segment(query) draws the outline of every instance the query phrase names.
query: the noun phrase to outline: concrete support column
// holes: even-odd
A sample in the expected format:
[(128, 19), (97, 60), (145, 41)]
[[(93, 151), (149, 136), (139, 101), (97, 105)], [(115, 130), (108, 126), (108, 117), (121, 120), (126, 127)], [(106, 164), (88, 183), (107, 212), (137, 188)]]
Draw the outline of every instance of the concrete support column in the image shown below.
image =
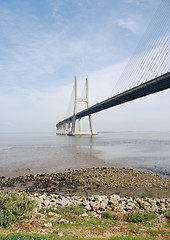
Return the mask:
[(76, 115), (74, 113), (72, 120), (72, 124), (71, 135), (74, 135), (76, 131)]
[(81, 119), (82, 118), (78, 119), (78, 131), (81, 133), (82, 132)]

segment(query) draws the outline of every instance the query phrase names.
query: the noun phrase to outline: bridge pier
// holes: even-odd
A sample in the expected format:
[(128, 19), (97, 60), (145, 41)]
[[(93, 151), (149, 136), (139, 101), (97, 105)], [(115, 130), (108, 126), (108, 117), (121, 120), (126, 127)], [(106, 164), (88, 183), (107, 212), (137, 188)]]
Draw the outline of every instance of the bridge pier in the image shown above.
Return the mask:
[(70, 131), (71, 126), (71, 122), (69, 121), (64, 121), (61, 123), (56, 125), (56, 130), (58, 135), (68, 135)]

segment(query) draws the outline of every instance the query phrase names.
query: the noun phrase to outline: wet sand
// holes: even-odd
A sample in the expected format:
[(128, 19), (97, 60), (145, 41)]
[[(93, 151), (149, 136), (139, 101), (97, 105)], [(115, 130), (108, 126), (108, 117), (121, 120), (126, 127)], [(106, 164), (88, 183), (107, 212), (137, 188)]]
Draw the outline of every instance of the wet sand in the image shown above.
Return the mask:
[(105, 166), (107, 167), (112, 166), (111, 164), (101, 160), (102, 159), (96, 158), (93, 154), (85, 153), (80, 151), (74, 152), (70, 150), (70, 154), (68, 156), (67, 150), (63, 151), (60, 153), (57, 148), (53, 147), (23, 147), (21, 148), (16, 147), (9, 149), (5, 150), (1, 150), (0, 161), (0, 176), (11, 177), (23, 176), (32, 174), (53, 173), (58, 172), (62, 172), (67, 169), (76, 169), (97, 167), (101, 167)]

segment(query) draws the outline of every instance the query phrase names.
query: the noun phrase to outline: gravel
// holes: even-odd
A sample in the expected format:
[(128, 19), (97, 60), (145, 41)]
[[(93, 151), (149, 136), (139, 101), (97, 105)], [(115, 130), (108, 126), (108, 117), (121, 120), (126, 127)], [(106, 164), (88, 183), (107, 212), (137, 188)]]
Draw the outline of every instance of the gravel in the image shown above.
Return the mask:
[[(83, 168), (79, 170), (68, 170), (61, 173), (57, 173), (41, 174), (21, 176), (13, 178), (7, 177), (0, 177), (0, 187), (1, 191), (9, 191), (14, 190), (25, 191), (32, 194), (36, 193), (43, 194), (55, 194), (68, 196), (81, 195), (85, 196), (101, 194), (99, 195), (111, 195), (116, 194), (120, 196), (139, 197), (164, 198), (170, 198), (170, 178), (161, 177), (160, 175), (136, 170), (123, 168), (118, 168), (102, 167), (100, 168)], [(66, 199), (62, 201), (66, 201)]]

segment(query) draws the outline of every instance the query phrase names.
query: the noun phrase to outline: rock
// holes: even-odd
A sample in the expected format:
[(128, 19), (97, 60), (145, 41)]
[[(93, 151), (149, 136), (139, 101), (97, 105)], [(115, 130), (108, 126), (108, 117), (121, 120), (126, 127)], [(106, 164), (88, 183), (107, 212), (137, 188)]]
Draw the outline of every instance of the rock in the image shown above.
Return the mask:
[(166, 204), (165, 203), (165, 199), (160, 199), (160, 203)]
[(88, 217), (90, 216), (86, 213), (82, 213), (84, 214), (80, 214), (79, 216), (85, 218), (83, 217)]
[(60, 195), (52, 194), (49, 196), (54, 199), (57, 199), (59, 196)]
[(157, 202), (155, 201), (157, 200), (152, 199), (148, 199), (148, 202), (153, 206), (155, 206)]
[(165, 205), (165, 203), (161, 202), (159, 208), (162, 210), (166, 210)]
[(139, 207), (142, 207), (144, 203), (144, 201), (142, 199), (138, 198), (136, 198), (136, 200), (139, 205)]
[(116, 194), (110, 196), (110, 201), (116, 201), (120, 199), (120, 196)]
[(63, 233), (62, 232), (58, 232), (58, 236), (61, 237), (63, 237)]
[(50, 217), (54, 217), (56, 213), (54, 212), (48, 212), (47, 216), (48, 215)]
[(50, 205), (50, 201), (51, 200), (47, 199), (43, 202), (46, 207)]
[(67, 224), (70, 222), (66, 219), (63, 219), (63, 218), (59, 220), (58, 223), (62, 223)]
[(85, 208), (87, 211), (91, 211), (92, 209), (90, 205), (91, 204), (89, 204), (85, 206)]
[[(126, 197), (120, 197), (119, 195), (115, 194), (108, 197), (104, 195), (105, 196), (95, 195), (86, 197), (84, 196), (77, 196), (69, 197), (53, 194), (49, 195), (43, 194), (41, 195), (37, 193), (30, 195), (30, 199), (36, 200), (37, 205), (36, 208), (38, 210), (42, 208), (48, 208), (67, 207), (73, 204), (74, 206), (78, 206), (80, 205), (84, 206), (84, 209), (88, 211), (92, 211), (96, 212), (108, 210), (119, 212), (138, 210), (142, 210), (154, 212), (159, 212), (159, 210), (170, 210), (170, 200), (169, 198), (163, 199), (158, 199), (142, 198), (136, 197), (138, 198)], [(61, 216), (57, 216), (52, 211), (48, 213), (49, 217), (53, 217), (60, 218)]]
[(81, 205), (83, 200), (80, 196), (72, 196), (71, 200), (72, 202), (73, 203), (77, 203), (75, 204)]
[(96, 202), (92, 201), (91, 200), (90, 205), (93, 211), (97, 212), (99, 210), (100, 206), (100, 202), (96, 201), (94, 201)]
[(102, 197), (99, 195), (95, 195), (97, 196), (94, 196), (95, 201), (102, 202)]
[(61, 215), (56, 213), (54, 216), (55, 219), (57, 219), (61, 218)]
[(62, 199), (57, 201), (57, 204), (63, 206), (63, 207), (69, 205), (70, 203), (70, 201), (66, 198), (62, 198)]
[(142, 232), (147, 232), (147, 229), (141, 228), (138, 230)]
[(44, 229), (42, 229), (40, 233), (40, 234), (47, 235), (48, 233), (49, 232)]
[(89, 201), (85, 199), (82, 203), (82, 205), (86, 206), (90, 204), (90, 202)]
[(57, 205), (57, 203), (55, 202), (50, 202), (49, 207), (50, 208), (55, 208)]
[(116, 210), (119, 212), (123, 212), (125, 208), (125, 203), (123, 202), (124, 203), (119, 203)]
[(103, 211), (107, 208), (107, 202), (101, 202), (100, 205), (100, 210)]
[(47, 228), (52, 226), (52, 223), (50, 222), (46, 223), (44, 223), (44, 226), (47, 227)]
[(135, 210), (136, 208), (136, 207), (135, 203), (131, 202), (128, 202), (127, 206), (126, 204), (126, 209), (129, 210)]
[(111, 208), (108, 204), (106, 209), (110, 211), (113, 210), (112, 207)]
[(109, 204), (111, 208), (114, 209), (118, 206), (118, 201), (116, 200), (111, 199), (110, 201), (109, 199), (108, 206)]
[(146, 205), (144, 205), (143, 207), (143, 211), (144, 210), (148, 212), (150, 211), (150, 207)]

